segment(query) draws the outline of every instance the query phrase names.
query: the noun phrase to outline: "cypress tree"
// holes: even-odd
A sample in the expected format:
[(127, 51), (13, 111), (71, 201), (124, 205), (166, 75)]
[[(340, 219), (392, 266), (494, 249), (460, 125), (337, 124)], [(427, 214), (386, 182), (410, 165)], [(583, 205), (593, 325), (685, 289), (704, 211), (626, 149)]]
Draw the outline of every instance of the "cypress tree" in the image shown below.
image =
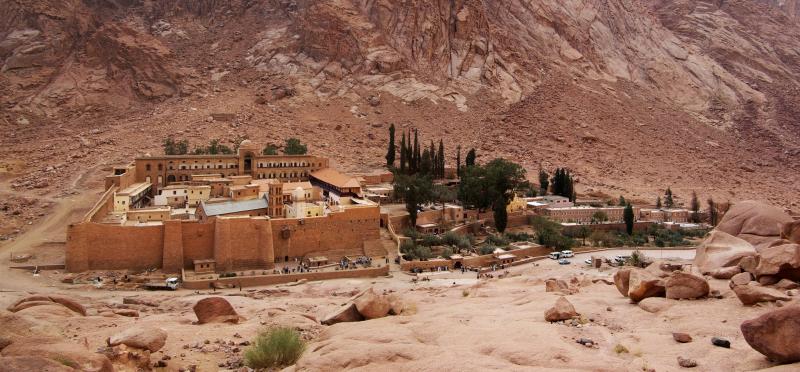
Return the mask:
[(386, 163), (388, 168), (393, 168), (395, 160), (396, 153), (395, 142), (395, 127), (392, 123), (389, 128), (389, 142), (386, 157)]
[(662, 203), (661, 198), (659, 195), (657, 198), (656, 205), (656, 209), (661, 209), (662, 207)]
[(630, 203), (627, 203), (624, 210), (623, 215), (624, 220), (626, 227), (626, 231), (628, 235), (632, 235), (633, 231), (634, 223), (634, 214), (632, 206)]
[(412, 161), (413, 165), (412, 169), (412, 173), (418, 172), (420, 167), (421, 155), (417, 128), (414, 131), (414, 143)]
[(506, 205), (504, 197), (498, 197), (495, 201), (493, 207), (493, 214), (495, 225), (496, 230), (500, 233), (504, 232), (507, 226), (508, 217)]
[(431, 159), (431, 154), (429, 150), (425, 149), (421, 157), (421, 161), (420, 165), (419, 172), (422, 176), (426, 176), (430, 175), (431, 171), (432, 162)]
[(712, 197), (707, 200), (708, 208), (709, 222), (712, 226), (716, 226), (718, 221), (718, 211), (715, 203)]
[(624, 196), (621, 195), (619, 198), (619, 206), (626, 206), (627, 204), (626, 200), (625, 200)]
[(443, 178), (445, 177), (445, 161), (444, 148), (443, 141), (444, 140), (440, 139), (438, 151), (437, 156), (438, 164), (437, 162), (438, 173), (438, 177)]
[(406, 170), (407, 155), (406, 142), (406, 135), (403, 131), (400, 146), (400, 172), (405, 174)]
[(673, 194), (670, 188), (668, 187), (665, 193), (665, 197), (664, 204), (667, 208), (672, 208), (674, 205)]
[(456, 164), (456, 173), (459, 178), (461, 175), (461, 144), (457, 145)]
[(543, 169), (540, 169), (539, 174), (539, 181), (541, 193), (543, 195), (547, 195), (547, 193), (549, 186), (549, 176), (547, 172)]
[(465, 162), (466, 166), (474, 166), (476, 161), (476, 152), (474, 148), (470, 149), (466, 156), (466, 158)]
[(690, 207), (692, 212), (691, 219), (692, 222), (695, 223), (699, 222), (699, 214), (700, 206), (698, 198), (696, 192), (692, 191), (691, 207)]

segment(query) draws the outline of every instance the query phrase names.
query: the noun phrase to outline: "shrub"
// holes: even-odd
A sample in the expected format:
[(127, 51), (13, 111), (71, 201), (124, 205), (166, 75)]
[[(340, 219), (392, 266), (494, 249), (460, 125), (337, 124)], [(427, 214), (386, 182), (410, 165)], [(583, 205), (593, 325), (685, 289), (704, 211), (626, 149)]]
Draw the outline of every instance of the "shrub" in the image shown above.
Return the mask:
[(458, 241), (456, 246), (460, 249), (469, 249), (472, 245), (472, 244), (469, 238), (469, 237), (464, 236), (466, 237), (460, 237), (459, 241)]
[(420, 237), (420, 233), (417, 230), (409, 228), (403, 231), (403, 235), (410, 238), (414, 240), (418, 239)]
[(448, 245), (453, 246), (457, 246), (462, 237), (458, 234), (454, 232), (450, 231), (449, 231), (444, 234), (443, 234), (441, 239), (442, 243)]
[(441, 256), (444, 258), (448, 258), (453, 255), (453, 252), (451, 248), (446, 248), (442, 251)]
[(415, 250), (415, 257), (421, 260), (427, 260), (431, 258), (432, 254), (430, 248), (425, 246), (417, 246)]
[(306, 347), (305, 342), (297, 331), (291, 328), (285, 327), (277, 327), (261, 333), (255, 340), (252, 346), (247, 349), (244, 354), (245, 363), (248, 367), (256, 369), (286, 366), (292, 365), (300, 358)]
[(507, 232), (504, 234), (506, 240), (513, 242), (528, 241), (534, 237), (529, 234), (524, 232), (515, 233), (511, 232)]
[(441, 245), (442, 243), (442, 239), (435, 235), (427, 234), (422, 236), (420, 244), (424, 246), (430, 247), (431, 246)]
[(629, 350), (624, 346), (620, 344), (617, 344), (614, 348), (614, 352), (618, 354), (627, 353), (629, 353)]
[(485, 245), (481, 247), (480, 247), (479, 251), (481, 255), (483, 255), (492, 254), (496, 248), (496, 247), (489, 245)]
[(510, 243), (509, 242), (506, 238), (501, 235), (489, 235), (486, 240), (486, 242), (496, 246), (506, 246)]

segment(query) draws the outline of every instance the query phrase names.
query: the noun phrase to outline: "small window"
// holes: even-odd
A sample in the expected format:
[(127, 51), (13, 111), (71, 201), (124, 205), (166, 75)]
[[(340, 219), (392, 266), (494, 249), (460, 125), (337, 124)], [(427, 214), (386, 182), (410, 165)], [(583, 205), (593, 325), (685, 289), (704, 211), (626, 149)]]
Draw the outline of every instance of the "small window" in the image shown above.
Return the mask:
[(151, 164), (146, 164), (145, 169), (146, 167), (146, 171), (151, 171)]

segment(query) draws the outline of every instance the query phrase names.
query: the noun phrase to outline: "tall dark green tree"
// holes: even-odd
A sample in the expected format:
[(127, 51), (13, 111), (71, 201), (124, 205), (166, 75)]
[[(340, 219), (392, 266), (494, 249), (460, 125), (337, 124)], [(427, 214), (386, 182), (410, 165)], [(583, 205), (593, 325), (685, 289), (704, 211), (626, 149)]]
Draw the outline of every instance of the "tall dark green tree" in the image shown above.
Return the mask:
[(558, 195), (569, 198), (571, 201), (575, 201), (576, 194), (574, 188), (574, 181), (568, 169), (564, 168), (557, 168), (553, 176), (551, 181), (553, 190), (553, 194)]
[(628, 235), (632, 235), (633, 234), (634, 222), (634, 214), (632, 206), (629, 202), (625, 207), (624, 211), (623, 212), (623, 218), (625, 223), (626, 229), (626, 231)]
[(467, 167), (476, 165), (476, 150), (473, 148), (471, 148), (466, 155), (465, 164)]
[(619, 206), (626, 206), (628, 204), (625, 199), (624, 196), (621, 195), (619, 198)]
[(673, 194), (670, 188), (668, 187), (665, 193), (665, 195), (664, 204), (666, 208), (671, 208), (675, 205), (674, 204)]
[(498, 198), (500, 199), (495, 200), (492, 207), (493, 211), (493, 217), (495, 225), (496, 230), (501, 233), (505, 231), (507, 227), (508, 223), (507, 204), (502, 198)]
[(437, 158), (437, 177), (442, 178), (446, 177), (445, 176), (445, 161), (444, 146), (443, 141), (444, 140), (440, 139), (438, 150), (436, 158)]
[(543, 169), (540, 169), (539, 174), (539, 179), (540, 191), (542, 195), (547, 195), (547, 192), (549, 188), (549, 176), (547, 172)]
[(659, 195), (657, 198), (656, 205), (656, 209), (661, 209), (662, 207), (661, 197)]
[(396, 153), (395, 142), (395, 127), (392, 123), (389, 128), (389, 140), (387, 152), (386, 157), (385, 155), (386, 160), (386, 164), (389, 169), (394, 167)]
[(288, 138), (286, 142), (283, 152), (288, 155), (305, 155), (307, 152), (307, 145), (303, 144), (299, 139), (295, 138)]
[(407, 169), (407, 162), (406, 135), (405, 130), (402, 134), (400, 146), (400, 172), (404, 174), (406, 173)]
[(456, 173), (459, 178), (461, 175), (461, 145), (459, 144), (456, 149), (457, 149), (456, 158)]
[(420, 170), (421, 155), (421, 151), (419, 143), (418, 132), (417, 128), (414, 131), (414, 139), (412, 161), (413, 165), (411, 169), (411, 173), (416, 173)]
[(419, 169), (418, 173), (422, 175), (427, 176), (431, 175), (431, 169), (432, 165), (431, 156), (429, 149), (425, 149), (422, 155)]
[(708, 209), (709, 222), (712, 226), (716, 226), (718, 222), (719, 212), (716, 204), (712, 198), (707, 199)]
[(692, 210), (691, 221), (694, 223), (698, 223), (700, 218), (699, 216), (700, 204), (697, 195), (695, 191), (693, 191), (691, 200), (690, 204), (691, 212)]

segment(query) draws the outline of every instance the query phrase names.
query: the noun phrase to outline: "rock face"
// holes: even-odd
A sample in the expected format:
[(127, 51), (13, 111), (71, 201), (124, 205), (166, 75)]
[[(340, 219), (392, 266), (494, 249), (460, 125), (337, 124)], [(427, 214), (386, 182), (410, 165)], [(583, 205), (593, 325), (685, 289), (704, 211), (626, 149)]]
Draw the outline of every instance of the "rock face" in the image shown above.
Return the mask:
[(574, 307), (564, 296), (559, 297), (554, 306), (545, 311), (544, 317), (547, 322), (552, 322), (571, 319), (574, 317), (579, 315), (576, 311)]
[(761, 302), (768, 302), (780, 300), (786, 301), (791, 299), (782, 292), (771, 288), (759, 286), (756, 282), (751, 282), (750, 284), (734, 286), (733, 291), (739, 299), (744, 305), (752, 305)]
[(794, 305), (774, 310), (764, 314), (754, 319), (748, 320), (742, 323), (741, 330), (747, 343), (754, 349), (763, 354), (771, 360), (781, 363), (789, 363), (800, 362), (800, 342), (797, 341), (800, 334), (800, 306)]
[(384, 317), (388, 315), (391, 309), (391, 305), (386, 297), (376, 294), (372, 288), (370, 288), (357, 298), (354, 301), (355, 306), (359, 313), (366, 319), (374, 319)]
[(628, 297), (634, 302), (638, 302), (649, 297), (663, 297), (665, 294), (664, 280), (642, 269), (632, 269), (630, 275)]
[(781, 238), (786, 240), (790, 242), (800, 244), (800, 220), (796, 221), (790, 222), (783, 224), (781, 231)]
[(560, 279), (550, 278), (545, 281), (545, 286), (546, 292), (559, 292), (565, 294), (573, 294), (579, 292), (579, 285), (571, 285), (564, 280)]
[(198, 319), (198, 324), (203, 324), (215, 322), (239, 323), (240, 317), (227, 300), (221, 297), (209, 297), (199, 301), (194, 305), (193, 309)]
[(757, 250), (768, 247), (781, 239), (782, 228), (784, 224), (793, 222), (793, 219), (779, 208), (753, 201), (743, 201), (735, 204), (725, 215), (715, 229), (737, 237), (738, 237), (750, 243), (755, 246)]
[(800, 280), (800, 244), (785, 244), (774, 246), (761, 249), (759, 253), (759, 260), (754, 273), (757, 278), (764, 276), (774, 276), (778, 279)]
[(112, 336), (107, 340), (107, 344), (110, 346), (124, 345), (135, 348), (148, 350), (151, 352), (155, 352), (159, 350), (165, 345), (167, 337), (167, 333), (163, 330), (159, 328), (145, 327), (133, 327)]
[(57, 361), (62, 364), (85, 370), (101, 372), (109, 372), (113, 371), (113, 366), (110, 360), (106, 356), (99, 354), (93, 352), (80, 345), (56, 339), (48, 338), (39, 338), (34, 337), (23, 339), (15, 342), (4, 349), (0, 353), (4, 357), (9, 357), (38, 356)]
[(73, 372), (76, 370), (54, 360), (38, 356), (17, 356), (15, 357), (0, 357), (0, 372), (13, 372), (26, 371), (49, 372)]
[(697, 247), (694, 262), (694, 266), (704, 274), (713, 272), (720, 269), (738, 265), (739, 261), (744, 257), (751, 256), (756, 254), (756, 250), (749, 242), (731, 235), (723, 231), (714, 229), (709, 235), (704, 242)]
[(628, 296), (630, 276), (631, 269), (627, 268), (618, 270), (613, 277), (614, 283), (619, 292), (624, 296)]
[(671, 275), (665, 282), (666, 297), (669, 299), (693, 299), (705, 297), (707, 296), (710, 290), (708, 282), (703, 278), (691, 274), (680, 272), (678, 272)]

